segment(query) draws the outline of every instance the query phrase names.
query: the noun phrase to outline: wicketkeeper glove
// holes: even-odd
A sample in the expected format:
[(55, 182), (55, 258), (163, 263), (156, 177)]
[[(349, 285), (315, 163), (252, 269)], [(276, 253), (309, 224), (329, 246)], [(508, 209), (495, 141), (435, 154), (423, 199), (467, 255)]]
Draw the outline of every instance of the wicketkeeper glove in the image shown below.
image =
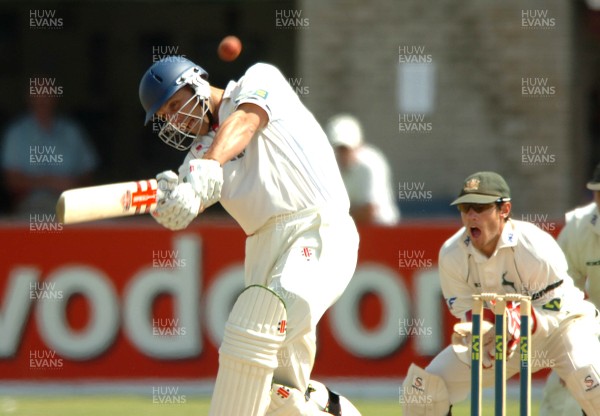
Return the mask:
[[(485, 308), (482, 318), (482, 332), (481, 336), (482, 356), (482, 368), (492, 368), (495, 361), (495, 333), (494, 329), (495, 317), (493, 310)], [(508, 302), (506, 309), (506, 332), (507, 336), (506, 349), (506, 356), (507, 360), (511, 357), (518, 348), (521, 334), (520, 327), (520, 304), (512, 302)], [(452, 341), (455, 351), (463, 351), (462, 346), (469, 346), (471, 341), (472, 333), (472, 326), (471, 322), (461, 322), (454, 326), (454, 333), (452, 337)], [(534, 311), (532, 307), (531, 314), (531, 320), (532, 334), (536, 328), (536, 321)], [(471, 311), (468, 311), (466, 315), (467, 320), (471, 321), (472, 317)]]
[(520, 304), (512, 304), (507, 304), (506, 317), (506, 332), (508, 337), (506, 353), (507, 359), (512, 356), (515, 350), (518, 348), (521, 334), (520, 309)]
[[(510, 337), (507, 343), (507, 358), (519, 347), (521, 332), (521, 322), (520, 303), (512, 302), (507, 303), (507, 318), (506, 325), (507, 333)], [(531, 333), (534, 334), (536, 329), (536, 315), (533, 306), (531, 309), (530, 319)]]
[[(494, 321), (494, 315), (492, 311), (486, 308), (483, 312), (481, 323), (481, 328), (480, 343), (482, 368), (487, 369), (493, 367), (495, 359), (495, 344)], [(469, 310), (466, 315), (468, 321), (458, 323), (454, 325), (454, 332), (452, 336), (452, 345), (461, 360), (470, 365), (470, 351), (472, 340), (472, 314)]]
[(156, 209), (151, 213), (153, 217), (158, 223), (171, 230), (180, 230), (186, 228), (199, 213), (201, 203), (200, 199), (189, 183), (178, 183), (178, 177), (173, 171), (165, 171), (156, 176), (158, 187)]
[(223, 183), (223, 170), (218, 161), (208, 159), (193, 159), (188, 162), (188, 173), (184, 178), (184, 182), (191, 184), (192, 188), (200, 198), (201, 202), (201, 212), (210, 206), (219, 201), (221, 197), (221, 191)]

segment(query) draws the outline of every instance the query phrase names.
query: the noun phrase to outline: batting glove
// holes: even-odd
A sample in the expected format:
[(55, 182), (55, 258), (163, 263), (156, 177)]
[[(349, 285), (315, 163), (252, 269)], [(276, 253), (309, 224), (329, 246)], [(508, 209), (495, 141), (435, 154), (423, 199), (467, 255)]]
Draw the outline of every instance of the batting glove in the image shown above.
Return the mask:
[(167, 171), (157, 175), (158, 187), (156, 209), (151, 213), (153, 217), (158, 223), (171, 230), (180, 230), (186, 228), (198, 214), (200, 209), (200, 199), (189, 183), (178, 183), (177, 175), (171, 171)]
[(172, 171), (165, 171), (160, 173), (156, 176), (157, 182), (157, 202), (159, 203), (163, 200), (167, 198), (170, 192), (174, 190), (178, 183), (178, 177), (176, 173)]
[(192, 188), (200, 198), (202, 211), (217, 202), (221, 197), (221, 191), (223, 183), (223, 170), (218, 161), (207, 159), (193, 159), (188, 162), (188, 173), (184, 178), (184, 182), (191, 184)]

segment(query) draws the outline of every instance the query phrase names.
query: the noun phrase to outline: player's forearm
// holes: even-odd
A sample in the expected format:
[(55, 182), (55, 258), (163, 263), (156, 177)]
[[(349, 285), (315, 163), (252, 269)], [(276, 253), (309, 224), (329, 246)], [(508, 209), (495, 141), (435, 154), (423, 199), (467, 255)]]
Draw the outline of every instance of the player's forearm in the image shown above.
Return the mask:
[(230, 115), (220, 127), (209, 150), (204, 154), (203, 158), (216, 160), (222, 165), (242, 153), (243, 151), (260, 128), (266, 124), (258, 114), (253, 111), (249, 111), (246, 107), (241, 107)]

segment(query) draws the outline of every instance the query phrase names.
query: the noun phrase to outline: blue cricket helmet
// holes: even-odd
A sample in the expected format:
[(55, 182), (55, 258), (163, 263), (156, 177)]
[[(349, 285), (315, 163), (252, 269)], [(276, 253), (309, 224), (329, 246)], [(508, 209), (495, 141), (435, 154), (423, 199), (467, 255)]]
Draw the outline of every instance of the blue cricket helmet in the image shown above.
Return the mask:
[(141, 80), (139, 88), (139, 96), (141, 104), (146, 112), (145, 121), (145, 126), (151, 120), (154, 115), (169, 99), (174, 94), (180, 89), (186, 85), (190, 85), (196, 90), (197, 82), (193, 82), (198, 76), (204, 80), (208, 80), (208, 74), (203, 68), (189, 60), (181, 56), (167, 56), (156, 62), (146, 71)]

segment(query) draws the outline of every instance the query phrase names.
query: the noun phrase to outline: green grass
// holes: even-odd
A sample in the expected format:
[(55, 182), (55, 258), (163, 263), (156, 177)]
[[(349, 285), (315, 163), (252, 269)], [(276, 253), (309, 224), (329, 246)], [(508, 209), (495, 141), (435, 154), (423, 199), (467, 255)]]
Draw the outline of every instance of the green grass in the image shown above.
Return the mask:
[[(354, 400), (353, 403), (361, 412), (363, 416), (398, 416), (402, 414), (401, 407), (397, 401), (384, 401), (362, 400)], [(453, 407), (452, 412), (453, 416), (470, 416), (470, 408), (468, 400)], [(519, 405), (518, 400), (507, 400), (507, 404), (506, 415), (519, 415)], [(490, 415), (494, 414), (493, 400), (489, 402), (485, 401), (482, 414), (486, 415)], [(536, 416), (539, 412), (539, 403), (532, 402), (531, 409), (531, 414)]]
[[(87, 396), (58, 397), (26, 396), (0, 397), (0, 415), (5, 416), (130, 416), (134, 415), (155, 416), (200, 416), (208, 414), (209, 398), (187, 397), (182, 397), (181, 403), (162, 404), (153, 402), (151, 397), (135, 396)], [(387, 400), (355, 400), (354, 403), (364, 416), (396, 416), (401, 415), (401, 408), (397, 401)], [(469, 416), (469, 404), (466, 402), (453, 407), (453, 416)], [(518, 415), (518, 402), (514, 400), (508, 400), (507, 415)], [(493, 403), (484, 403), (484, 414), (493, 414)], [(539, 406), (535, 401), (532, 405), (532, 414), (537, 414)]]

